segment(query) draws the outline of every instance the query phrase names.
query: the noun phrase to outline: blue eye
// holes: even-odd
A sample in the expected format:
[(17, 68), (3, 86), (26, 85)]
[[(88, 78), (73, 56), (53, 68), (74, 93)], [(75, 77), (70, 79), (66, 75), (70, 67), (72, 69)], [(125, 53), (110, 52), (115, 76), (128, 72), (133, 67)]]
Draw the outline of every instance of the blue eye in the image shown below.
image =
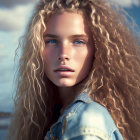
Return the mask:
[(47, 39), (46, 44), (56, 44), (57, 42), (57, 40), (53, 39), (49, 40), (48, 41)]
[(77, 45), (80, 45), (85, 44), (84, 41), (80, 40), (77, 40), (73, 42)]

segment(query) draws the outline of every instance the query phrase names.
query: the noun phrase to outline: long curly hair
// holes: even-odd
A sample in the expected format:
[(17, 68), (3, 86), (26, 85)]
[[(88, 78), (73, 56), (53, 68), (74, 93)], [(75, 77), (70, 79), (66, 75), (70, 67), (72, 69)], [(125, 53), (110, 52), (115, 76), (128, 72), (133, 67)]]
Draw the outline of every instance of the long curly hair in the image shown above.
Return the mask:
[(107, 108), (113, 118), (116, 125), (122, 134), (125, 140), (136, 140), (140, 139), (140, 132), (139, 134), (140, 126), (140, 51), (136, 36), (131, 34), (132, 30), (126, 25), (129, 25), (125, 16), (126, 15), (124, 11), (113, 4), (103, 0), (41, 0), (36, 7), (25, 35), (19, 45), (22, 50), (22, 54), (19, 63), (19, 67), (17, 79), (17, 84), (15, 100), (15, 110), (10, 128), (8, 139), (17, 140), (42, 140), (52, 121), (54, 121), (54, 112), (55, 104), (57, 104), (56, 89), (55, 85), (50, 82), (44, 73), (43, 51), (45, 45), (43, 35), (47, 27), (45, 24), (53, 14), (64, 11), (73, 12), (81, 12), (88, 23), (88, 25), (92, 33), (92, 37), (94, 41), (93, 47), (95, 48), (95, 55), (91, 71), (88, 76), (86, 81), (81, 82), (82, 90), (89, 90), (89, 96), (95, 101)]

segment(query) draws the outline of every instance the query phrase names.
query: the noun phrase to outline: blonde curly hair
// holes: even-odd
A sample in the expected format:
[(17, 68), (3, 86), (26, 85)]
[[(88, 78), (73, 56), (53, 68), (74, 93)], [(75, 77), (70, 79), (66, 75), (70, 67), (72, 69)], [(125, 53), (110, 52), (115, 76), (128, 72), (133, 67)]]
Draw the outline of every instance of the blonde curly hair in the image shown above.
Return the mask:
[(19, 62), (19, 70), (17, 78), (17, 87), (15, 99), (15, 111), (10, 128), (8, 139), (11, 140), (39, 140), (43, 139), (45, 134), (49, 128), (54, 114), (53, 110), (57, 100), (54, 94), (56, 87), (48, 79), (44, 73), (43, 51), (45, 45), (43, 35), (46, 29), (46, 25), (45, 24), (52, 15), (56, 13), (66, 11), (83, 13), (84, 18), (88, 21), (88, 25), (92, 33), (95, 50), (95, 54), (92, 68), (87, 80), (81, 83), (82, 87), (82, 90), (89, 90), (89, 96), (95, 101), (107, 108), (114, 120), (116, 125), (122, 134), (125, 140), (136, 140), (140, 139), (140, 100), (140, 58), (139, 47), (135, 36), (131, 34), (131, 29), (126, 26), (128, 22), (123, 14), (124, 12), (116, 6), (103, 0), (41, 0), (36, 7), (36, 8), (32, 17), (26, 33), (19, 45), (22, 50), (22, 55)]

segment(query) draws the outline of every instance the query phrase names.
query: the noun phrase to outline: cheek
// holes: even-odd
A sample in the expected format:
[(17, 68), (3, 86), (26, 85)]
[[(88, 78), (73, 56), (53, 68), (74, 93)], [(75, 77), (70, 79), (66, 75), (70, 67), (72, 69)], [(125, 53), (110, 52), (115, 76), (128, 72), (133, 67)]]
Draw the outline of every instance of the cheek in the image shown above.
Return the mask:
[(46, 65), (46, 62), (50, 62), (50, 61), (53, 55), (51, 50), (50, 52), (50, 50), (45, 48), (43, 54), (43, 58)]
[(78, 60), (78, 63), (82, 65), (88, 65), (91, 61), (93, 57), (93, 56), (92, 52), (87, 50), (88, 49), (83, 49), (85, 50), (79, 51), (80, 52), (76, 53), (75, 57), (75, 60)]
[(81, 61), (83, 69), (83, 71), (87, 73), (88, 72), (90, 71), (93, 61), (94, 56), (93, 58), (94, 53), (93, 55), (93, 50), (86, 50), (82, 53), (81, 54), (80, 61)]
[(45, 68), (45, 73), (47, 73), (48, 69), (49, 66), (50, 68), (50, 55), (49, 57), (50, 52), (49, 54), (47, 50), (44, 50), (43, 55), (44, 64)]
[(82, 64), (84, 59), (85, 60), (87, 56), (87, 49), (82, 49), (84, 50), (80, 50), (75, 53), (75, 60), (77, 60), (81, 62)]
[(49, 75), (51, 67), (52, 62), (51, 61), (51, 57), (52, 55), (50, 51), (46, 49), (44, 49), (43, 55), (44, 67), (44, 71), (48, 78), (49, 76)]
[(43, 52), (43, 57), (46, 58), (49, 54), (50, 53), (48, 49), (45, 48)]

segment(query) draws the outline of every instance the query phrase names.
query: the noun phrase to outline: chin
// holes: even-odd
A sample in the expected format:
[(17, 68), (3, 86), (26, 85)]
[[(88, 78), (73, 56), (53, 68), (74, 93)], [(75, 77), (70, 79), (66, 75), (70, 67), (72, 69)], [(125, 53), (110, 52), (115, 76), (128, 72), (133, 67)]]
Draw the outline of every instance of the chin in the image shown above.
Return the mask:
[(61, 87), (71, 87), (75, 85), (76, 83), (73, 82), (68, 80), (69, 81), (65, 80), (60, 80), (62, 81), (59, 81), (55, 82), (57, 81), (53, 82), (56, 86)]
[(62, 83), (53, 83), (58, 87), (70, 87), (74, 86), (74, 84), (70, 84)]

